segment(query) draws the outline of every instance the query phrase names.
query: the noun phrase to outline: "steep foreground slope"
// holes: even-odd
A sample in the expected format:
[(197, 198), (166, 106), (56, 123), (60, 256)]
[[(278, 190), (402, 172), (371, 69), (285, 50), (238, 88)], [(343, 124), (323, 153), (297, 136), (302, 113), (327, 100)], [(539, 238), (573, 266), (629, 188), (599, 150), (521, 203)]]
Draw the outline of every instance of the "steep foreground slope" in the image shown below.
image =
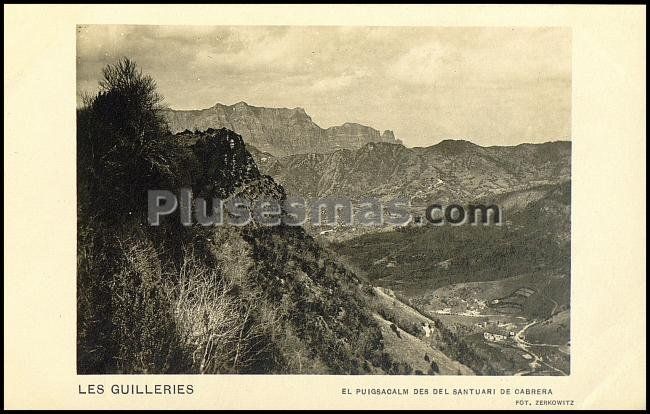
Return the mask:
[[(146, 219), (146, 204), (130, 203), (126, 209), (114, 201), (110, 208), (101, 208), (88, 190), (97, 178), (80, 170), (78, 225), (78, 373), (85, 374), (127, 373), (314, 373), (324, 374), (414, 373), (426, 355), (397, 355), (400, 351), (386, 345), (384, 323), (372, 302), (377, 292), (340, 263), (301, 228), (245, 226), (182, 226), (177, 212), (164, 218), (160, 226), (148, 226)], [(226, 129), (209, 129), (200, 133), (188, 133), (171, 137), (159, 144), (159, 158), (165, 160), (162, 183), (173, 183), (171, 190), (189, 186), (197, 196), (227, 199), (235, 197), (283, 199), (284, 189), (259, 171), (240, 136)], [(473, 373), (441, 352), (430, 348), (429, 366), (435, 353), (443, 370), (433, 370), (427, 373)], [(419, 348), (430, 346), (419, 340), (423, 333), (414, 330), (413, 340)]]
[(203, 130), (210, 128), (226, 128), (239, 132), (246, 142), (262, 150), (278, 155), (330, 152), (342, 148), (357, 149), (370, 142), (380, 142), (399, 143), (391, 131), (381, 132), (370, 127), (354, 123), (349, 123), (324, 129), (318, 126), (302, 108), (268, 108), (251, 106), (243, 101), (232, 105), (217, 104), (210, 108), (199, 110), (164, 110), (163, 114), (172, 132)]

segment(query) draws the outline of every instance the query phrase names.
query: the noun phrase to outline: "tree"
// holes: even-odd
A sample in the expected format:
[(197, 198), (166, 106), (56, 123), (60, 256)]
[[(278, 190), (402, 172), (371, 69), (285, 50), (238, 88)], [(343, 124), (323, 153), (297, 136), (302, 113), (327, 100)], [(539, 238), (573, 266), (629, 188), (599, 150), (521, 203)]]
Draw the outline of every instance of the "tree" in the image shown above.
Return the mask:
[(163, 98), (157, 91), (156, 83), (151, 76), (143, 74), (137, 67), (135, 62), (127, 58), (123, 58), (114, 65), (107, 65), (103, 70), (103, 79), (99, 82), (100, 88), (99, 94), (95, 100), (96, 107), (105, 118), (106, 124), (116, 133), (131, 138), (135, 138), (141, 142), (154, 139), (168, 132), (167, 125), (159, 115), (159, 111), (162, 107)]
[(147, 190), (173, 187), (176, 183), (179, 159), (183, 155), (170, 136), (169, 128), (161, 114), (163, 98), (157, 91), (156, 83), (149, 75), (143, 74), (134, 61), (124, 57), (118, 62), (103, 69), (103, 78), (99, 83), (98, 94), (84, 97), (84, 105), (77, 111), (77, 135), (79, 199), (81, 208), (90, 208), (93, 213), (113, 215), (144, 210)]

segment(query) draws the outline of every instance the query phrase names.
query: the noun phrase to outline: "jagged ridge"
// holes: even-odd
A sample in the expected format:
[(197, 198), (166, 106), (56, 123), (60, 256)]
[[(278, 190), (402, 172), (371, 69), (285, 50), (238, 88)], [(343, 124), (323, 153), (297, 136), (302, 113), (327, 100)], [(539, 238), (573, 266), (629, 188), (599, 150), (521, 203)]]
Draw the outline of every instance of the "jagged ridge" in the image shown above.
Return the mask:
[(504, 146), (482, 147), (467, 141), (446, 140), (438, 144), (424, 148), (407, 148), (401, 145), (385, 143), (369, 143), (356, 150), (342, 149), (329, 154), (305, 154), (277, 157), (248, 146), (261, 171), (274, 177), (290, 194), (308, 197), (320, 197), (333, 195), (387, 197), (405, 196), (416, 202), (463, 202), (540, 185), (563, 182), (570, 179), (571, 143), (562, 141), (539, 144), (524, 144), (510, 147)]
[(243, 101), (230, 106), (219, 103), (208, 109), (196, 110), (164, 110), (163, 114), (173, 132), (204, 130), (211, 128), (226, 128), (238, 132), (247, 143), (278, 156), (313, 152), (326, 153), (342, 148), (357, 149), (370, 142), (401, 143), (390, 130), (382, 132), (370, 127), (354, 123), (349, 123), (324, 129), (315, 123), (303, 108), (270, 108), (251, 106)]

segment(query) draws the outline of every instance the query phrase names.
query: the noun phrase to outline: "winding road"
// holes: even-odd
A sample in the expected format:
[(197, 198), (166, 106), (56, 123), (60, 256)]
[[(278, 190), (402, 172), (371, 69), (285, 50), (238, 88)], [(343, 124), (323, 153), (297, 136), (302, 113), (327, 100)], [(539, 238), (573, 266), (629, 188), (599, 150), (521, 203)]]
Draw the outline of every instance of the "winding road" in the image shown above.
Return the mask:
[(543, 365), (565, 376), (569, 375), (562, 370), (555, 367), (543, 361), (541, 357), (529, 349), (532, 346), (560, 347), (560, 345), (550, 344), (539, 344), (527, 342), (522, 337), (526, 330), (539, 322), (534, 320), (523, 327), (514, 337), (515, 342), (517, 347), (521, 349), (534, 358), (534, 360), (530, 363), (531, 367), (531, 370), (521, 371), (514, 374), (519, 376), (535, 372), (534, 364)]
[[(530, 350), (530, 347), (550, 347), (557, 348), (561, 353), (568, 354), (561, 345), (541, 343), (533, 343), (526, 341), (523, 337), (527, 329), (541, 322), (537, 320), (533, 320), (516, 333), (514, 337), (515, 347), (520, 349), (531, 356), (533, 359), (530, 364), (531, 368), (530, 370), (526, 370), (515, 373), (514, 375), (519, 376), (536, 372), (536, 368), (535, 365), (544, 366), (564, 376), (569, 376), (566, 372), (545, 362), (541, 356)], [(443, 315), (449, 315), (467, 317), (482, 317), (497, 316), (502, 317), (505, 315), (470, 315), (463, 313), (444, 313)], [(525, 318), (518, 316), (517, 319), (525, 319)]]

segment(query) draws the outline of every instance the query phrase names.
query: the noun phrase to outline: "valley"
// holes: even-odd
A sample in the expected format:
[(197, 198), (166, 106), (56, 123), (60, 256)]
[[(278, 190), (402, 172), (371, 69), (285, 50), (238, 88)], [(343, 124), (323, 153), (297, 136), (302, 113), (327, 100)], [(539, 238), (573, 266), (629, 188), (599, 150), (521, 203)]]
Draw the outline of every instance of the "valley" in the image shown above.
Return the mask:
[[(102, 69), (97, 91), (86, 94), (77, 109), (77, 374), (136, 374), (499, 375), (566, 375), (570, 374), (571, 203), (571, 141), (559, 141), (483, 146), (464, 139), (433, 138), (441, 131), (427, 131), (420, 140), (434, 145), (408, 148), (391, 132), (352, 122), (321, 128), (302, 107), (261, 107), (242, 102), (193, 110), (169, 109), (154, 80), (126, 56)], [(371, 204), (371, 215), (392, 214), (392, 227), (363, 215), (350, 225), (336, 220), (322, 225), (320, 210), (307, 223), (267, 222), (245, 219), (255, 213), (289, 217), (292, 207), (284, 202), (296, 196), (310, 205), (322, 198), (342, 199), (324, 215), (336, 215), (337, 208)], [(467, 206), (479, 203), (481, 212), (497, 205), (498, 223), (461, 223), (448, 218), (440, 227), (423, 219), (428, 206)], [(150, 221), (155, 190), (189, 195), (176, 204), (164, 201), (165, 213)], [(224, 220), (203, 220), (222, 201), (238, 206)], [(203, 219), (191, 220), (192, 200), (203, 203)], [(263, 204), (279, 207), (273, 211), (258, 211)], [(389, 204), (397, 200), (410, 213)]]
[[(430, 293), (408, 298), (384, 288), (374, 288), (384, 301), (382, 313), (402, 330), (411, 328), (411, 336), (443, 350), (466, 363), (479, 374), (488, 375), (568, 375), (570, 371), (570, 341), (568, 325), (568, 310), (558, 311), (557, 301), (549, 296), (550, 291), (543, 290), (538, 301), (548, 301), (549, 305), (544, 313), (534, 312), (537, 316), (533, 317), (531, 312), (517, 312), (507, 311), (489, 305), (505, 292), (511, 297), (513, 286), (530, 286), (528, 278), (516, 277), (502, 281), (449, 285)], [(463, 343), (463, 352), (455, 355), (452, 349), (459, 343)], [(540, 328), (554, 333), (539, 335)], [(412, 349), (413, 345), (401, 345), (402, 350)], [(396, 336), (383, 331), (384, 338)], [(537, 293), (530, 296), (531, 302), (535, 301)], [(560, 325), (559, 318), (566, 325)], [(451, 339), (458, 343), (450, 344)], [(566, 303), (561, 306), (566, 309)]]
[[(327, 154), (297, 154), (278, 157), (248, 146), (261, 171), (274, 177), (290, 194), (315, 198), (346, 194), (355, 198), (374, 197), (384, 200), (409, 195), (412, 217), (421, 217), (428, 204), (445, 202), (495, 204), (501, 207), (505, 219), (504, 226), (433, 226), (422, 219), (402, 227), (380, 226), (305, 226), (306, 230), (351, 270), (374, 286), (383, 303), (375, 317), (379, 320), (384, 340), (393, 355), (410, 355), (415, 370), (426, 373), (421, 361), (412, 355), (422, 353), (422, 341), (478, 375), (568, 375), (570, 346), (569, 318), (570, 300), (570, 142), (558, 142), (510, 147), (481, 147), (466, 141), (448, 140), (427, 148), (409, 148), (389, 143), (370, 143), (356, 150), (343, 149)], [(395, 323), (397, 331), (391, 331), (387, 322)], [(432, 327), (425, 332), (422, 323)]]

